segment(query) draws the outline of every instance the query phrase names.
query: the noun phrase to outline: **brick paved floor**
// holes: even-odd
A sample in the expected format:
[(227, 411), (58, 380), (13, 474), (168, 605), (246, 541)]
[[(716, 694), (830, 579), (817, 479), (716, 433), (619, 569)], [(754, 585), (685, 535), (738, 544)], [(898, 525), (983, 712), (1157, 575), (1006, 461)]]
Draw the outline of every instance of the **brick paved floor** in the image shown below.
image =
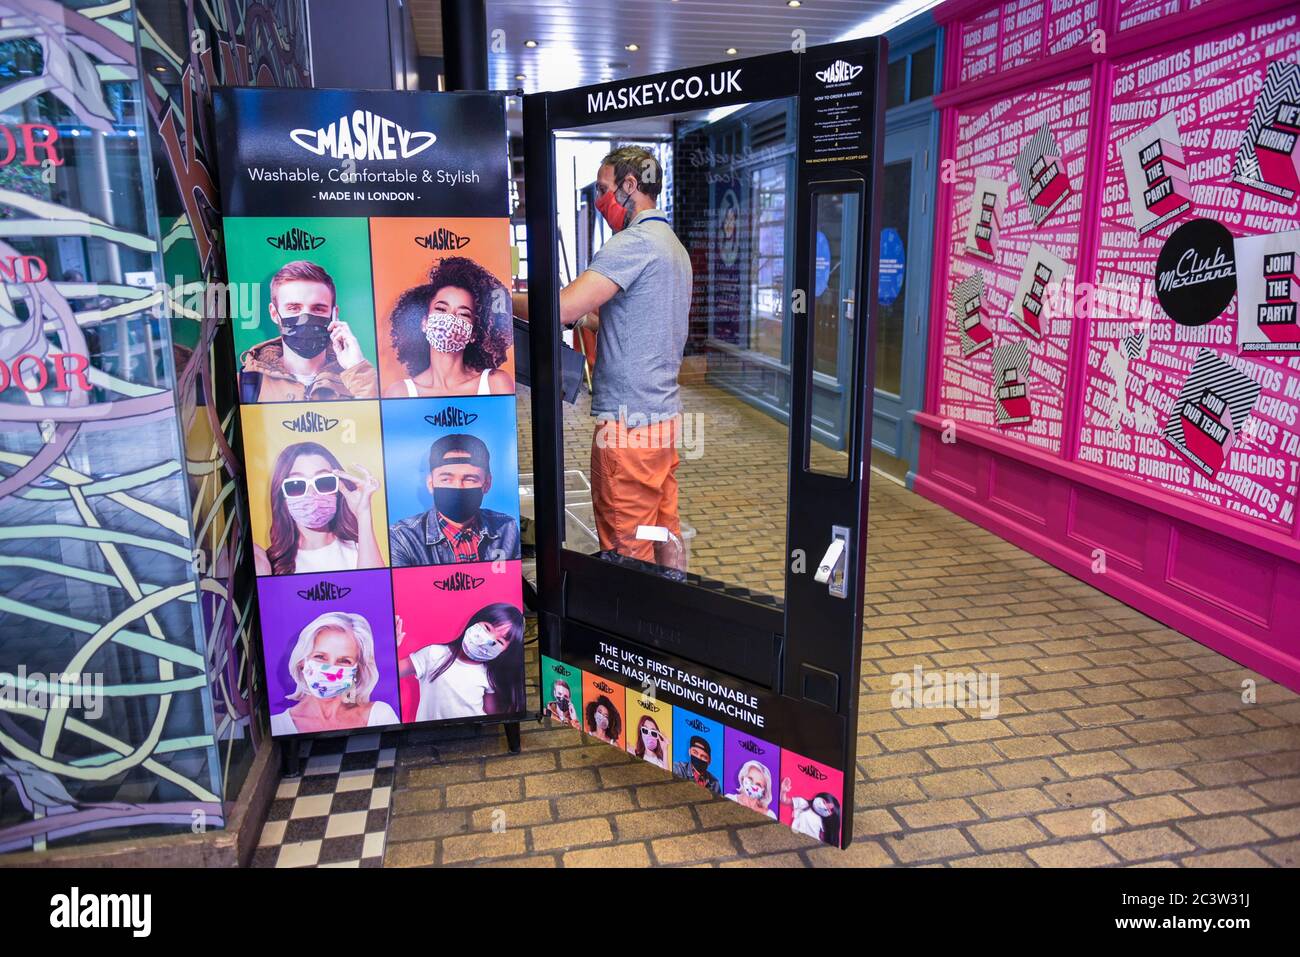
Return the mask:
[[(690, 570), (702, 575), (782, 597), (785, 565), (784, 553), (788, 487), (788, 431), (783, 424), (723, 391), (683, 376), (683, 446), (678, 474), (681, 521), (697, 529), (690, 553)], [(592, 430), (589, 395), (583, 394), (577, 403), (563, 405), (564, 468), (589, 471)], [(521, 387), (519, 399), (520, 472), (531, 471), (531, 430), (527, 390)], [(811, 451), (814, 468), (844, 475), (846, 455), (815, 443)], [(589, 494), (578, 498), (590, 502)]]
[[(569, 729), (527, 724), (520, 756), (507, 754), (501, 733), (454, 729), (406, 732), (398, 749), (385, 866), (486, 864), (639, 866), (658, 865), (784, 866), (918, 864), (1040, 866), (1077, 865), (1300, 866), (1300, 697), (884, 479), (876, 478), (872, 490), (853, 846), (843, 853), (814, 842)], [(699, 531), (691, 569), (754, 587), (781, 580), (779, 519), (784, 511), (784, 430), (769, 418), (710, 389), (695, 386), (687, 403), (712, 415), (722, 434), (706, 431), (704, 457), (683, 464), (682, 513)], [(892, 708), (890, 676), (919, 666), (928, 670), (975, 670), (1000, 676), (1000, 715), (984, 720), (962, 710)], [(570, 464), (583, 465), (591, 436), (581, 410), (567, 410)], [(1242, 703), (1246, 681), (1255, 683), (1255, 703)]]

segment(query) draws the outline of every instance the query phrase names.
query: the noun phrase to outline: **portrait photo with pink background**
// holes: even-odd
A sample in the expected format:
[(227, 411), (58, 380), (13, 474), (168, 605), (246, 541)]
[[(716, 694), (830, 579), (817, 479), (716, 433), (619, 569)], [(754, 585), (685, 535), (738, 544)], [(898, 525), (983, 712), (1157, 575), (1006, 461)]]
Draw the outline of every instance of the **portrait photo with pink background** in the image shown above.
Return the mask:
[[(403, 658), (428, 645), (450, 643), (462, 635), (471, 617), (483, 608), (494, 603), (508, 603), (522, 610), (522, 582), (520, 561), (399, 568), (392, 569), (394, 615), (401, 620), (404, 637), (398, 648), (398, 657)], [(415, 721), (420, 692), (418, 678), (410, 677), (401, 680), (402, 721)]]

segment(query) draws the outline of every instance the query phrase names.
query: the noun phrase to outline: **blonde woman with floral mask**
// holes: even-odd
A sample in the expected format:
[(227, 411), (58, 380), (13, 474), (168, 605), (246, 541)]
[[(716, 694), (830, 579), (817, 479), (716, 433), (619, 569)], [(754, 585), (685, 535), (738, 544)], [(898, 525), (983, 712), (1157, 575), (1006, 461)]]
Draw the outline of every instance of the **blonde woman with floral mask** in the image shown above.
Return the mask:
[(372, 629), (364, 616), (340, 612), (330, 612), (318, 616), (301, 631), (289, 661), (289, 672), (296, 690), (287, 697), (297, 703), (271, 718), (272, 735), (286, 735), (398, 724), (398, 716), (388, 703), (369, 699), (380, 679), (375, 657)]
[(729, 799), (745, 807), (774, 819), (778, 817), (776, 811), (770, 806), (773, 800), (772, 780), (770, 770), (758, 760), (749, 760), (742, 765), (738, 772), (736, 791), (724, 795)]

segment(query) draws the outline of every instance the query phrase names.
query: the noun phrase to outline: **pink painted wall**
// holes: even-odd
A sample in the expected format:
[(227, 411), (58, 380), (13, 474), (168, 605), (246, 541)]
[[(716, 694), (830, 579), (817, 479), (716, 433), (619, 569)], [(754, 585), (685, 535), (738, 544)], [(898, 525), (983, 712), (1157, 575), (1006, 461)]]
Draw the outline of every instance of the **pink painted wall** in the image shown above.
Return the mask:
[[(1086, 76), (1078, 76), (1023, 93), (956, 109), (955, 175), (948, 212), (950, 221), (949, 290), (972, 278), (982, 285), (982, 322), (991, 335), (986, 346), (964, 358), (961, 330), (952, 309), (945, 307), (940, 415), (996, 428), (993, 352), (1001, 342), (1022, 342), (1027, 346), (1033, 375), (1029, 393), (1033, 410), (1031, 421), (1002, 429), (1007, 436), (1055, 454), (1061, 450), (1071, 323), (1067, 317), (1046, 321), (1037, 338), (1012, 317), (1013, 300), (1034, 245), (1071, 263), (1080, 245), (1083, 173), (1088, 151), (1089, 84)], [(1061, 157), (1062, 174), (1070, 183), (1069, 194), (1037, 225), (1032, 205), (1025, 200), (1015, 169), (1016, 158), (1042, 127), (1047, 129)], [(996, 257), (990, 261), (968, 246), (968, 225), (981, 193), (977, 187), (990, 183), (1001, 184), (1009, 198), (1001, 212)]]
[[(944, 252), (934, 270), (929, 374), (916, 490), (1243, 663), (1300, 689), (1300, 529), (1295, 520), (1300, 459), (1300, 346), (1261, 344), (1254, 318), (1283, 285), (1265, 286), (1265, 257), (1297, 245), (1300, 215), (1285, 160), (1253, 152), (1261, 127), (1282, 123), (1300, 61), (1300, 23), (1292, 5), (1276, 0), (1009, 0), (1003, 4), (954, 0), (935, 11), (955, 39), (947, 45), (936, 247)], [(1244, 275), (1222, 312), (1199, 326), (1175, 322), (1157, 300), (1157, 260), (1174, 230), (1201, 217), (1221, 224)], [(1061, 164), (1070, 191), (1047, 211), (1023, 161), (1045, 153)], [(1026, 293), (1035, 277), (1053, 276), (1054, 290), (1033, 289), (1033, 307), (1043, 298), (1044, 314), (1026, 321)], [(1167, 176), (1169, 196), (1145, 190)], [(1023, 384), (1015, 362), (1026, 359), (1029, 375)], [(1154, 138), (1162, 146), (1139, 153)]]
[(1057, 0), (1048, 4), (1041, 0), (1009, 0), (1003, 3), (990, 5), (978, 13), (960, 21), (958, 31), (959, 79), (962, 84), (1043, 59), (1055, 57), (1083, 43), (1097, 26), (1100, 6), (1099, 0)]
[[(1292, 527), (1300, 461), (1300, 357), (1239, 355), (1237, 300), (1212, 322), (1191, 328), (1168, 319), (1153, 290), (1157, 256), (1172, 232), (1188, 220), (1205, 217), (1223, 224), (1236, 238), (1295, 230), (1300, 224), (1295, 203), (1262, 197), (1231, 181), (1231, 170), (1275, 47), (1280, 44), (1294, 56), (1300, 44), (1294, 16), (1271, 16), (1216, 31), (1204, 39), (1116, 62), (1112, 75), (1106, 170), (1097, 239), (1097, 283), (1101, 290), (1090, 322), (1085, 390), (1077, 460), (1202, 501), (1217, 510), (1248, 516), (1285, 531)], [(1211, 478), (1186, 461), (1160, 434), (1201, 351), (1208, 351), (1260, 386), (1260, 393), (1223, 467)], [(1187, 209), (1140, 236), (1126, 185), (1120, 147), (1127, 141), (1146, 142), (1142, 135), (1165, 116), (1179, 139), (1191, 187)], [(1134, 359), (1124, 353), (1124, 338), (1133, 337)], [(1127, 379), (1121, 395), (1115, 376)]]

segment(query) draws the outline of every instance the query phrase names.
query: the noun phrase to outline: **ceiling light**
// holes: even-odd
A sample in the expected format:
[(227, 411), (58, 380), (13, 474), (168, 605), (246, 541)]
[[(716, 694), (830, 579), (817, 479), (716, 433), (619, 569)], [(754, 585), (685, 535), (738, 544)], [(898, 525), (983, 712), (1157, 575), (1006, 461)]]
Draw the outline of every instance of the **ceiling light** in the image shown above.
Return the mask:
[(724, 118), (739, 110), (744, 108), (746, 104), (739, 104), (730, 106), (715, 108), (708, 113), (705, 118), (707, 122), (712, 123)]
[(526, 75), (522, 74), (516, 74), (513, 78), (517, 81), (523, 81), (526, 79)]
[(639, 50), (639, 45), (635, 43), (630, 43), (625, 45), (625, 50), (632, 52), (635, 52)]
[(797, 8), (801, 6), (801, 0), (787, 0), (787, 6), (793, 8)]
[(726, 49), (725, 53), (730, 56), (738, 54), (738, 48), (730, 47)]
[(899, 0), (854, 27), (842, 33), (835, 38), (836, 42), (883, 34), (890, 29), (935, 6), (943, 0)]
[(539, 45), (537, 40), (533, 39), (529, 39), (524, 41), (524, 46), (528, 48), (535, 48)]

